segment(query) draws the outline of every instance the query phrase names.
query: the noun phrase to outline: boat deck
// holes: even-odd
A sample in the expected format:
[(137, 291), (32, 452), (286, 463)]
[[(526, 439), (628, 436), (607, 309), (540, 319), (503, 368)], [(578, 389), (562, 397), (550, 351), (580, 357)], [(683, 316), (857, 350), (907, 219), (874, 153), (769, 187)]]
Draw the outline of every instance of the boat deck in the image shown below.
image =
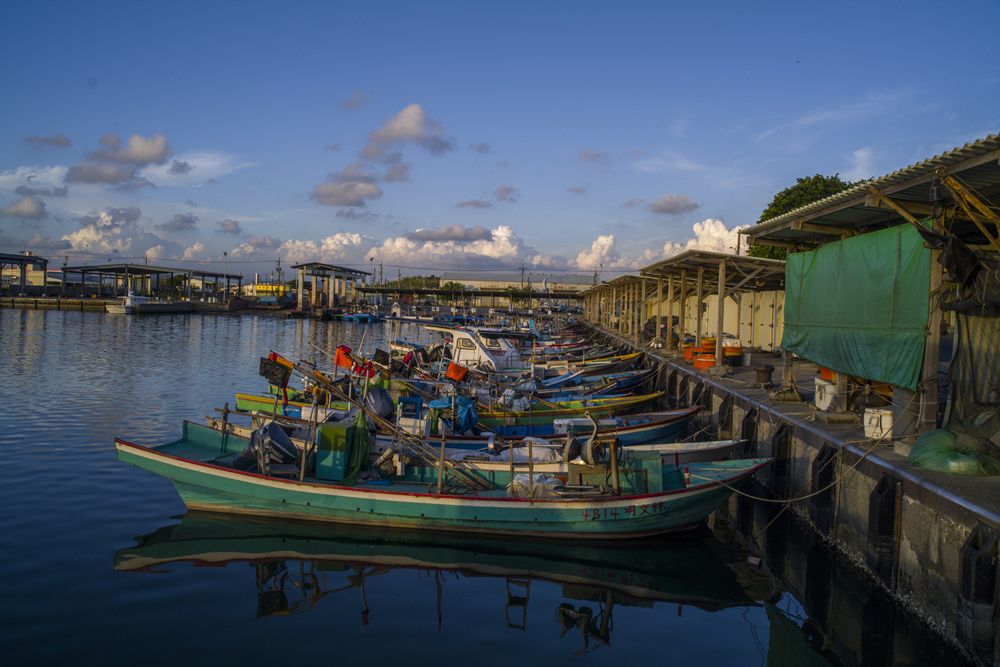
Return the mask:
[[(589, 465), (578, 459), (569, 463), (561, 462), (517, 461), (512, 465), (509, 461), (487, 460), (485, 452), (449, 448), (445, 450), (446, 464), (442, 482), (447, 492), (474, 495), (485, 498), (508, 497), (507, 488), (513, 478), (529, 472), (546, 474), (563, 484), (588, 488), (582, 494), (604, 494), (612, 485), (613, 469), (609, 463)], [(681, 490), (726, 479), (743, 469), (759, 465), (765, 459), (695, 462), (674, 465), (654, 445), (643, 449), (630, 450), (622, 461), (619, 472), (619, 482), (622, 494), (652, 494)], [(439, 451), (428, 448), (423, 457), (413, 457), (402, 472), (379, 479), (369, 473), (354, 483), (345, 483), (343, 479), (347, 456), (341, 452), (340, 470), (336, 459), (330, 467), (330, 452), (311, 453), (306, 475), (299, 481), (298, 466), (274, 466), (269, 476), (314, 485), (344, 487), (405, 494), (436, 494), (439, 475), (436, 457)], [(233, 470), (232, 463), (248, 445), (248, 439), (234, 434), (223, 436), (218, 430), (192, 422), (184, 422), (182, 438), (146, 449), (183, 460)], [(317, 455), (322, 462), (318, 473), (315, 466)]]

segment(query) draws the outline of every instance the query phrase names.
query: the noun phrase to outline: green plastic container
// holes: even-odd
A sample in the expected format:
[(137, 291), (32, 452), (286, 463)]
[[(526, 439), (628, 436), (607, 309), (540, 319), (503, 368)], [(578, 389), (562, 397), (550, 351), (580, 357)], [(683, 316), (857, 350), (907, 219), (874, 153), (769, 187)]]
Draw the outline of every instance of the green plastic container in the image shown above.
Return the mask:
[(316, 466), (316, 478), (331, 481), (343, 481), (346, 473), (350, 457), (355, 427), (351, 424), (332, 423), (319, 426), (317, 436)]

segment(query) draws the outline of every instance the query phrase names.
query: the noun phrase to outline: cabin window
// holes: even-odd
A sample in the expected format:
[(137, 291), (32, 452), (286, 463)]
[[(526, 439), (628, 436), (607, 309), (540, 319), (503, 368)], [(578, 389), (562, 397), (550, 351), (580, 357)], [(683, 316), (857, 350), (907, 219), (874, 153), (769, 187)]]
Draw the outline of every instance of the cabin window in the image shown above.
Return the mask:
[(456, 341), (458, 349), (474, 349), (475, 347), (474, 343), (470, 339), (461, 338)]

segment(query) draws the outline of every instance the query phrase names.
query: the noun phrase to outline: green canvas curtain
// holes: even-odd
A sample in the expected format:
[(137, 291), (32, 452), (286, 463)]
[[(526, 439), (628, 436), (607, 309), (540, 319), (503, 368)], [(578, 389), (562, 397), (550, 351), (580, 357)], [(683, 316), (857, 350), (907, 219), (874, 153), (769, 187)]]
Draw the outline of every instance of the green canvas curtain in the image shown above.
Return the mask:
[(832, 370), (913, 390), (917, 389), (924, 352), (928, 322), (930, 251), (923, 247), (923, 239), (912, 225), (904, 225), (855, 237), (821, 247), (815, 251), (790, 254), (787, 259), (785, 317), (781, 347)]

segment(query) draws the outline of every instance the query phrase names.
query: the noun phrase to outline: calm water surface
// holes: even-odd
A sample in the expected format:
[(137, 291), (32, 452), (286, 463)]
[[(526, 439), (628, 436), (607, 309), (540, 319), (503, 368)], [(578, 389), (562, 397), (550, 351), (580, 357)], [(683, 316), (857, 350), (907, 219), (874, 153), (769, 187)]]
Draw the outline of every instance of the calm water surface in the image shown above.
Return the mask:
[(348, 664), (592, 664), (891, 664), (899, 628), (884, 650), (840, 649), (810, 622), (802, 602), (765, 568), (755, 568), (711, 531), (602, 549), (349, 530), (188, 514), (169, 481), (115, 460), (114, 436), (150, 445), (178, 437), (181, 419), (202, 420), (241, 391), (262, 391), (258, 361), (270, 348), (294, 359), (317, 358), (340, 343), (367, 348), (388, 335), (388, 325), (359, 325), (245, 316), (115, 316), (93, 313), (0, 310), (0, 383), (4, 387), (0, 426), (0, 530), (0, 653), (5, 664), (283, 664), (293, 661), (344, 662)]

